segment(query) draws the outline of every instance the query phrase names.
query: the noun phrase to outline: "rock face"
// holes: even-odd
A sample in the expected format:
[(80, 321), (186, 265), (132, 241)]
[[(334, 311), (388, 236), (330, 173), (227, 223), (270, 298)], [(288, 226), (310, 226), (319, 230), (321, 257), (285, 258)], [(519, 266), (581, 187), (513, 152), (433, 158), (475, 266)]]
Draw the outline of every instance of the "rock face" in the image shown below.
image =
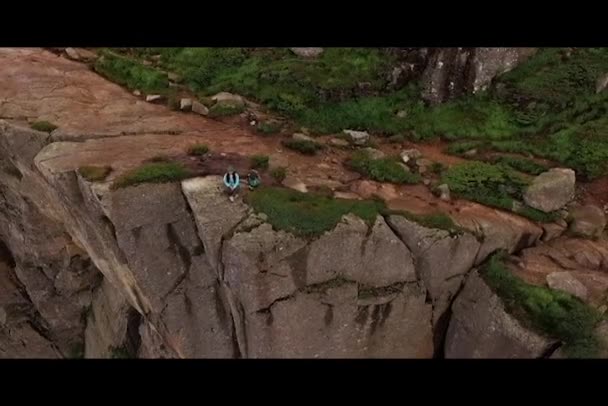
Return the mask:
[(545, 212), (549, 212), (557, 210), (565, 206), (574, 197), (575, 187), (575, 173), (572, 169), (554, 168), (537, 176), (526, 190), (524, 196), (524, 200), (527, 205), (534, 208)]
[(290, 48), (291, 51), (295, 54), (302, 57), (307, 58), (314, 58), (318, 57), (322, 54), (324, 50), (323, 48), (316, 47), (302, 47), (298, 48)]
[(535, 53), (537, 49), (531, 48), (435, 48), (428, 52), (426, 66), (422, 76), (423, 86), (423, 98), (434, 105), (440, 103), (468, 92), (474, 93), (487, 87), (491, 82), (493, 78), (513, 68)]
[(593, 205), (587, 205), (574, 208), (571, 212), (570, 215), (572, 219), (570, 226), (570, 232), (587, 237), (600, 237), (602, 234), (606, 226), (606, 217), (602, 209)]
[(427, 288), (433, 304), (433, 323), (436, 336), (442, 336), (448, 319), (447, 311), (465, 276), (472, 268), (480, 248), (480, 244), (473, 235), (466, 233), (459, 235), (450, 235), (447, 231), (427, 228), (408, 220), (401, 216), (392, 216), (387, 220), (390, 226), (404, 242), (413, 255), (417, 274)]
[(540, 358), (551, 348), (553, 342), (525, 328), (516, 320), (506, 312), (502, 303), (475, 271), (468, 278), (462, 291), (455, 301), (452, 308), (453, 313), (447, 332), (445, 347), (445, 358)]

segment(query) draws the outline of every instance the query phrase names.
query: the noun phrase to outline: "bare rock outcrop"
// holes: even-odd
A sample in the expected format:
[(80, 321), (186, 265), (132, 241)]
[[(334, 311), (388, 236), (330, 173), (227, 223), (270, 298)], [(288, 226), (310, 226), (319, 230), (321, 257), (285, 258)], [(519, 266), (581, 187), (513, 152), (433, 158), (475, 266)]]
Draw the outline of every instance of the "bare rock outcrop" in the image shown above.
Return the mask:
[(475, 271), (468, 278), (461, 293), (456, 299), (453, 305), (451, 318), (446, 337), (445, 350), (445, 358), (538, 358), (543, 356), (553, 345), (552, 341), (524, 327), (512, 316), (507, 313), (501, 301), (498, 297)]

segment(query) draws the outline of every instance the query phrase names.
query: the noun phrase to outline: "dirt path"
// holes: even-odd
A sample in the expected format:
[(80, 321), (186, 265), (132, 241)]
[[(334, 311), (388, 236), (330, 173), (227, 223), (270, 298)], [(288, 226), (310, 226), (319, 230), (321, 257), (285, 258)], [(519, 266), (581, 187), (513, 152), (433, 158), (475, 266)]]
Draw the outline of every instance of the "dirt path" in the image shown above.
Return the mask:
[[(346, 198), (368, 198), (375, 194), (383, 197), (391, 208), (408, 210), (419, 214), (440, 211), (452, 212), (467, 204), (459, 201), (448, 203), (439, 200), (424, 185), (410, 185), (400, 186), (360, 180), (358, 175), (348, 170), (344, 164), (352, 152), (330, 147), (312, 157), (287, 150), (281, 145), (281, 136), (264, 137), (256, 135), (244, 121), (241, 126), (233, 120), (224, 123), (193, 114), (173, 111), (164, 106), (146, 103), (126, 90), (94, 73), (85, 65), (41, 49), (0, 48), (0, 117), (26, 125), (37, 120), (48, 120), (59, 127), (52, 135), (54, 142), (38, 158), (55, 170), (72, 170), (84, 165), (110, 165), (113, 169), (109, 181), (146, 160), (159, 155), (181, 155), (189, 146), (199, 143), (207, 144), (212, 152), (244, 155), (264, 154), (270, 156), (271, 166), (286, 166), (291, 184), (302, 184), (309, 188), (330, 188)], [(411, 143), (395, 144), (383, 143), (378, 147), (386, 153), (395, 154), (404, 148), (416, 147), (428, 158), (449, 166), (464, 160), (444, 153), (442, 143), (416, 145)]]

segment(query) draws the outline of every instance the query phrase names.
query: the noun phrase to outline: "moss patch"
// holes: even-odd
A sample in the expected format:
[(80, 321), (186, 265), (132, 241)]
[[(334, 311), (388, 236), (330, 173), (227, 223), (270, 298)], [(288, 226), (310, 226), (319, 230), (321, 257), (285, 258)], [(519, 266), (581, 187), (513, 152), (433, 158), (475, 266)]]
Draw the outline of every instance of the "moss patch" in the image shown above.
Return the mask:
[(57, 126), (47, 121), (35, 121), (29, 126), (33, 129), (37, 131), (46, 132), (50, 133), (51, 132), (58, 128)]
[(255, 169), (267, 169), (269, 166), (269, 157), (265, 155), (255, 155), (251, 157), (251, 167)]
[(111, 80), (131, 89), (137, 89), (147, 93), (156, 93), (165, 94), (169, 87), (169, 82), (167, 74), (148, 66), (143, 65), (142, 63), (135, 59), (119, 55), (107, 50), (101, 52), (102, 57), (98, 58), (94, 66), (96, 71)]
[(231, 116), (239, 114), (244, 111), (244, 106), (241, 104), (223, 102), (221, 103), (217, 103), (210, 108), (209, 109), (208, 116), (212, 118)]
[(319, 150), (323, 149), (323, 145), (313, 141), (305, 140), (299, 140), (291, 139), (289, 140), (284, 140), (282, 143), (285, 147), (299, 152), (305, 155), (315, 155)]
[(93, 182), (103, 181), (107, 176), (111, 173), (112, 169), (110, 166), (83, 166), (78, 169), (79, 174), (88, 181)]
[(180, 164), (172, 162), (156, 162), (154, 163), (147, 163), (138, 168), (126, 173), (120, 177), (113, 183), (112, 188), (115, 189), (131, 186), (143, 183), (165, 183), (183, 180), (184, 179), (190, 176), (189, 171)]
[(345, 214), (352, 213), (369, 223), (373, 223), (378, 215), (385, 207), (381, 201), (363, 201), (340, 199), (308, 193), (302, 193), (288, 189), (271, 187), (263, 187), (252, 192), (247, 196), (247, 200), (257, 212), (265, 213), (268, 217), (268, 221), (277, 229), (287, 231), (300, 236), (311, 237), (317, 236), (334, 228)]
[(597, 355), (600, 345), (594, 334), (594, 327), (600, 320), (601, 316), (597, 311), (571, 295), (544, 287), (535, 286), (526, 283), (507, 270), (503, 262), (504, 254), (498, 254), (491, 257), (482, 269), (481, 274), (485, 281), (493, 288), (504, 303), (509, 312), (519, 317), (536, 329), (551, 337), (558, 339), (565, 343), (564, 350), (569, 357), (578, 358), (592, 358)]

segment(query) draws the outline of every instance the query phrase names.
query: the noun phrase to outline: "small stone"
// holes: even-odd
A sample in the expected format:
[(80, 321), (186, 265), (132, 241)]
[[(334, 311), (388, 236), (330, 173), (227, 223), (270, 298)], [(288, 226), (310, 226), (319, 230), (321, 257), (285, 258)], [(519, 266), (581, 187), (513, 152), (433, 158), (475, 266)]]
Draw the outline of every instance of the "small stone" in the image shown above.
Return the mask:
[(151, 66), (152, 64), (152, 62), (147, 60), (143, 60), (142, 63), (143, 65), (147, 66)]
[(512, 211), (516, 213), (520, 211), (524, 208), (524, 205), (520, 202), (516, 200), (513, 200), (512, 205)]
[(193, 101), (192, 99), (188, 98), (182, 98), (180, 101), (180, 110), (185, 111), (191, 110), (192, 109)]
[(343, 130), (344, 133), (348, 135), (351, 142), (356, 145), (364, 145), (368, 142), (370, 138), (370, 134), (369, 133), (365, 131)]
[(552, 289), (563, 291), (584, 300), (587, 298), (588, 294), (587, 288), (577, 279), (569, 272), (554, 272), (549, 274), (546, 278), (548, 286)]
[(348, 141), (341, 139), (336, 138), (332, 138), (329, 142), (331, 145), (339, 147), (348, 147), (349, 145)]
[(152, 103), (160, 101), (162, 98), (162, 96), (160, 95), (147, 95), (145, 100), (148, 102)]
[(209, 113), (209, 111), (207, 107), (201, 103), (197, 101), (193, 101), (192, 106), (191, 105), (192, 112), (205, 116)]
[(397, 112), (396, 116), (399, 118), (406, 118), (408, 114), (409, 113), (405, 110), (401, 110)]
[(177, 82), (181, 81), (181, 77), (177, 74), (172, 72), (169, 72), (168, 75), (168, 79), (173, 82)]
[(250, 126), (254, 126), (258, 123), (254, 120), (250, 121)]
[(430, 185), (431, 181), (428, 179), (424, 179), (423, 182), (423, 184), (427, 186)]
[(134, 90), (133, 93), (133, 95), (137, 96), (141, 96), (141, 92), (138, 90)]
[(442, 184), (438, 186), (438, 189), (440, 193), (440, 199), (446, 201), (450, 201), (451, 199), (449, 186), (446, 184)]
[(416, 165), (419, 167), (430, 167), (433, 163), (432, 161), (424, 158), (421, 158), (416, 160)]
[(70, 59), (76, 60), (80, 60), (80, 56), (76, 49), (72, 48), (66, 48), (65, 51), (67, 55)]
[(301, 127), (300, 130), (301, 133), (308, 135), (310, 135), (310, 131), (309, 129), (305, 127)]
[(477, 149), (471, 149), (467, 151), (462, 155), (469, 157), (471, 157), (477, 155), (478, 151)]
[(304, 134), (300, 133), (295, 133), (292, 135), (292, 139), (298, 141), (305, 141), (314, 142), (314, 140), (310, 137)]
[(419, 150), (415, 149), (409, 149), (402, 151), (400, 155), (404, 163), (408, 163), (410, 160), (420, 158), (422, 155)]
[(331, 161), (332, 163), (337, 164), (339, 163), (339, 160), (335, 158), (332, 158)]

